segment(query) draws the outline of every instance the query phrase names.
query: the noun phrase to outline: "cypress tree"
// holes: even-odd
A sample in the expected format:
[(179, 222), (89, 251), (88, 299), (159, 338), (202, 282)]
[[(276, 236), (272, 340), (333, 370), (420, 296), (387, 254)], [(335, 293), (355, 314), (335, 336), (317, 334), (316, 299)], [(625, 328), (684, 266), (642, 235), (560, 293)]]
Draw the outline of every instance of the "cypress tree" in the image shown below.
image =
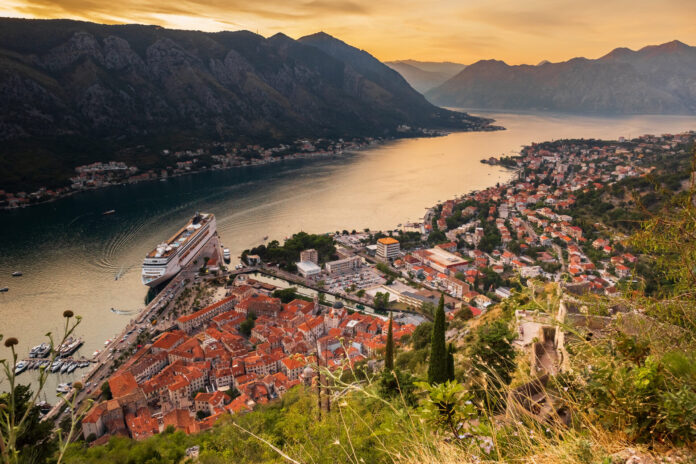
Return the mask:
[(436, 311), (431, 340), (431, 348), (428, 375), (428, 382), (432, 384), (438, 383), (444, 383), (448, 378), (448, 356), (445, 338), (445, 334), (446, 328), (445, 324), (444, 297), (442, 294)]
[(393, 342), (392, 321), (392, 317), (390, 313), (385, 353), (385, 371), (392, 371), (394, 368), (394, 346)]
[(448, 380), (453, 381), (455, 380), (454, 357), (454, 347), (452, 343), (449, 343), (447, 353), (447, 376)]

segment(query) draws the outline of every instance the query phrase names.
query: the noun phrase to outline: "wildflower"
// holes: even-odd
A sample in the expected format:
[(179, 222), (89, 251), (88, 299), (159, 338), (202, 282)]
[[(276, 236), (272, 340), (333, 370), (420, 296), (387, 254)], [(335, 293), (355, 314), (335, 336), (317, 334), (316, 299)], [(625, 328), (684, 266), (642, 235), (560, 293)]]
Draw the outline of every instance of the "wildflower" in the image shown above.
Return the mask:
[(65, 310), (63, 313), (63, 317), (68, 318), (74, 317), (72, 316), (74, 315), (73, 311), (69, 310)]
[(4, 343), (4, 346), (8, 348), (10, 348), (13, 346), (18, 344), (18, 339), (14, 337), (9, 337), (11, 338), (6, 339)]
[(486, 454), (490, 454), (493, 449), (494, 446), (493, 441), (491, 437), (480, 437), (481, 442), (479, 446)]

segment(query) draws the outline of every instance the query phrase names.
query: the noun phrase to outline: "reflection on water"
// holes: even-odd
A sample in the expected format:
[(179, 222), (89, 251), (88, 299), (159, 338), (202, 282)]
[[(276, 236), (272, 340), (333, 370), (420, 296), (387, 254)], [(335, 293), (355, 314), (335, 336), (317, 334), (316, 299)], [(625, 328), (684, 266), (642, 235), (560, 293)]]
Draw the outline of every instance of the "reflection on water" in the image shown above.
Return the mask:
[[(80, 353), (90, 355), (124, 326), (131, 315), (113, 313), (111, 307), (130, 312), (142, 307), (146, 290), (138, 278), (143, 255), (176, 230), (197, 210), (215, 213), (222, 243), (232, 251), (233, 262), (243, 249), (259, 244), (264, 236), (281, 240), (297, 231), (323, 232), (347, 229), (390, 228), (400, 223), (421, 218), (427, 206), (471, 190), (483, 188), (507, 180), (511, 172), (479, 163), (480, 158), (516, 152), (523, 144), (567, 137), (605, 138), (696, 129), (696, 117), (643, 116), (623, 118), (590, 118), (552, 115), (486, 114), (508, 129), (502, 132), (455, 133), (446, 137), (403, 140), (336, 159), (298, 160), (266, 166), (206, 173), (153, 182), (97, 190), (28, 209), (0, 213), (0, 287), (9, 286), (11, 291), (0, 295), (0, 332), (20, 338), (20, 351), (26, 352), (50, 330), (57, 332), (62, 324), (61, 315), (66, 308), (85, 317), (78, 332), (86, 342)], [(24, 271), (24, 277), (9, 277), (14, 270)], [(102, 212), (112, 209), (117, 213), (103, 216)]]

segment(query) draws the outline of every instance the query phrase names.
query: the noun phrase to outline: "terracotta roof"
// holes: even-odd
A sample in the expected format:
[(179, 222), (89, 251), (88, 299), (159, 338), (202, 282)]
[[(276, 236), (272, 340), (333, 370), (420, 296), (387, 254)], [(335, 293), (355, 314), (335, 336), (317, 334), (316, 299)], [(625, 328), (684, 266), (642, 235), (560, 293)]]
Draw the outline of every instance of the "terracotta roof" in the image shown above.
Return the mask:
[(108, 381), (113, 398), (117, 399), (127, 395), (137, 390), (138, 386), (134, 376), (129, 372), (122, 372), (111, 377)]
[(189, 315), (182, 316), (177, 319), (178, 322), (184, 323), (195, 319), (202, 316), (207, 313), (214, 310), (219, 307), (235, 299), (235, 296), (230, 296), (211, 305), (207, 307), (193, 313)]

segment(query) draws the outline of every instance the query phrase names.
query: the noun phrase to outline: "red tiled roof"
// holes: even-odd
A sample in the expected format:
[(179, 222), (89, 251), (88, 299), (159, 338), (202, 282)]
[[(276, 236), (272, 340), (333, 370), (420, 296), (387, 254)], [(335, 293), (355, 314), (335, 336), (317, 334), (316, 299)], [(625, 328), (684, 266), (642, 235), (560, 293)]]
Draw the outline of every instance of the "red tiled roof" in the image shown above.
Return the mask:
[(235, 296), (230, 296), (219, 301), (207, 307), (193, 313), (189, 315), (182, 316), (177, 319), (178, 322), (184, 323), (195, 319), (209, 312), (214, 310), (219, 307), (235, 299)]
[(123, 372), (108, 378), (109, 385), (113, 398), (117, 399), (134, 392), (138, 387), (135, 377), (129, 372)]

